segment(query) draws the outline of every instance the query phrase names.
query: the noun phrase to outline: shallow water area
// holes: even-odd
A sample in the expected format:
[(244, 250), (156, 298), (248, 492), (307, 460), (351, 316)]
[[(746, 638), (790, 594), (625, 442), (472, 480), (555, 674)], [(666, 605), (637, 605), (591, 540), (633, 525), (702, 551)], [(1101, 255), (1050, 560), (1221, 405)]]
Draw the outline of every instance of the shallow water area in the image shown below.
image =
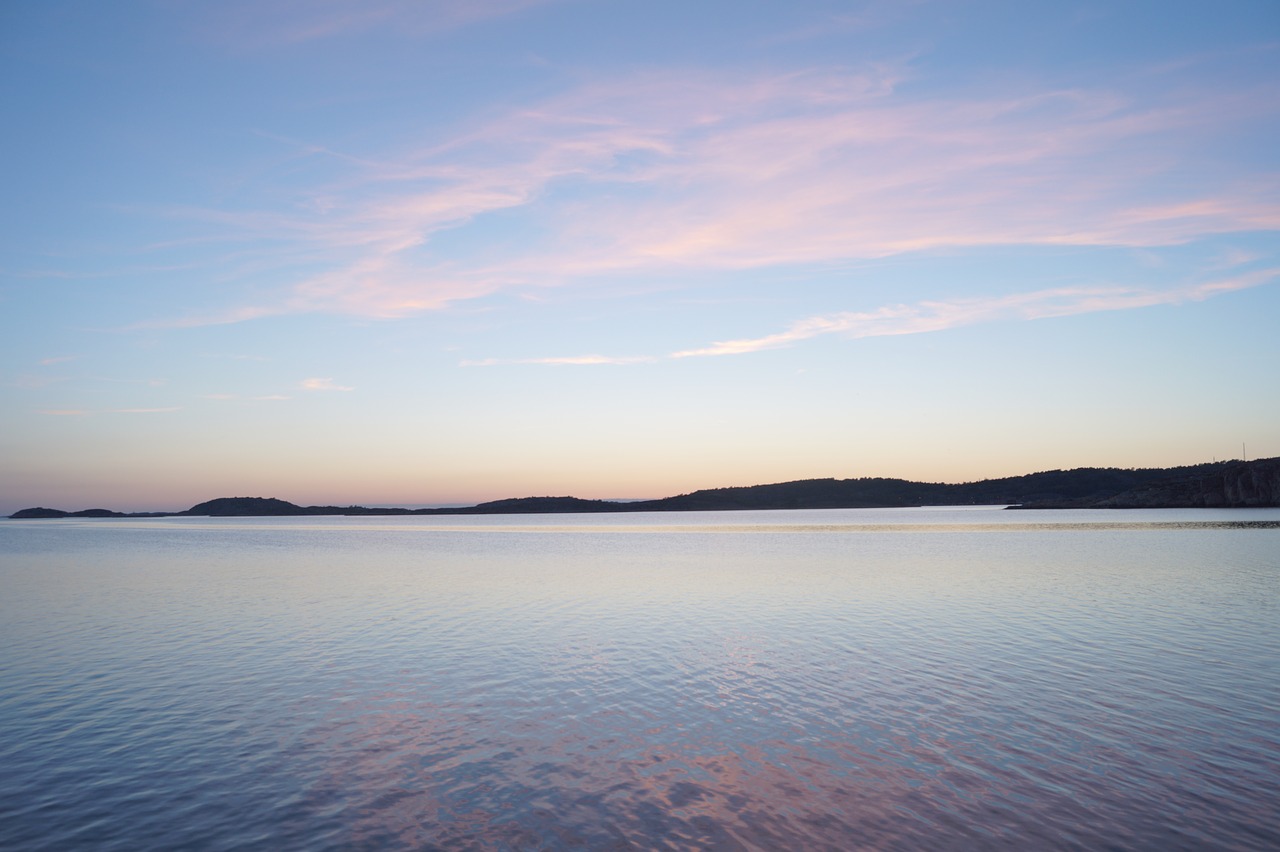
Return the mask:
[(1280, 510), (1008, 511), (974, 508), (598, 515), (0, 521), (0, 848), (421, 848), (1277, 848), (1280, 838), (1274, 795), (1280, 772)]

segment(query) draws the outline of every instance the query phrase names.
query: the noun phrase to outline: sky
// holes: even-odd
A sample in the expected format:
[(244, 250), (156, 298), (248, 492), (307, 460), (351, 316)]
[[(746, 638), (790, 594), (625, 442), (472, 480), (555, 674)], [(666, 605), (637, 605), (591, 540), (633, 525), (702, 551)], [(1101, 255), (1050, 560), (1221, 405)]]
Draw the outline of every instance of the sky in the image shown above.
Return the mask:
[(1280, 454), (1280, 3), (1262, 2), (919, 2), (583, 0), (119, 0), (14, 0), (0, 9), (0, 514), (31, 506), (174, 511), (217, 496), (272, 496), (302, 504), (433, 505), (543, 494), (624, 500), (804, 478), (881, 476), (952, 482), (1087, 466), (1148, 467)]

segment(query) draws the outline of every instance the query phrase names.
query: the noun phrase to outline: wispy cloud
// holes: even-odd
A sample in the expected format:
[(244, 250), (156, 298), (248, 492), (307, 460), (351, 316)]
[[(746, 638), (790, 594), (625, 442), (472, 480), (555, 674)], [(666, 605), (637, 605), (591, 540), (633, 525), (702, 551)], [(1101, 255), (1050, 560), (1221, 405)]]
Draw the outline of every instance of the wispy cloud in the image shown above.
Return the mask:
[(302, 381), (300, 385), (303, 389), (311, 391), (352, 391), (356, 389), (352, 387), (336, 385), (333, 378), (307, 378)]
[[(222, 231), (225, 240), (295, 270), (295, 284), (272, 302), (150, 324), (176, 327), (230, 323), (276, 314), (318, 311), (373, 317), (401, 317), (496, 293), (588, 282), (598, 287), (612, 276), (833, 263), (920, 251), (1018, 245), (1163, 247), (1230, 232), (1280, 230), (1280, 180), (1244, 175), (1187, 179), (1183, 160), (1259, 117), (1280, 114), (1280, 95), (1262, 87), (1214, 97), (1180, 91), (1145, 97), (1118, 89), (1058, 89), (927, 101), (897, 92), (904, 69), (883, 67), (857, 72), (835, 69), (747, 77), (671, 72), (598, 82), (391, 157), (373, 156), (344, 160), (347, 177), (299, 197), (291, 211), (171, 211)], [(507, 223), (499, 238), (485, 229), (498, 218)]]
[[(674, 359), (748, 354), (765, 350), (783, 348), (819, 336), (836, 335), (851, 339), (871, 337), (922, 334), (987, 322), (1032, 320), (1200, 301), (1220, 295), (1268, 284), (1280, 278), (1280, 267), (1167, 290), (1107, 286), (1067, 287), (996, 296), (922, 301), (917, 303), (888, 305), (865, 311), (842, 312), (808, 317), (794, 322), (782, 331), (759, 337), (718, 341), (706, 346), (673, 352), (664, 357)], [(487, 359), (461, 362), (461, 366), (488, 366), (526, 364), (627, 364), (659, 361), (657, 357), (614, 358), (592, 354), (578, 358)]]
[(106, 413), (121, 414), (150, 414), (169, 413), (182, 410), (181, 407), (157, 407), (155, 408), (123, 408), (111, 409)]
[(716, 342), (709, 346), (672, 353), (673, 358), (734, 355), (787, 346), (806, 339), (832, 334), (853, 338), (915, 334), (938, 331), (979, 323), (1006, 320), (1030, 320), (1106, 311), (1114, 311), (1203, 300), (1213, 296), (1266, 284), (1280, 276), (1280, 269), (1269, 269), (1245, 275), (1165, 291), (1123, 287), (1068, 287), (993, 297), (921, 302), (913, 305), (892, 305), (865, 312), (847, 312), (811, 317), (793, 323), (784, 331), (761, 337)]
[(41, 366), (51, 366), (76, 360), (79, 356), (71, 355), (64, 355), (62, 356), (55, 356), (42, 359), (37, 363)]

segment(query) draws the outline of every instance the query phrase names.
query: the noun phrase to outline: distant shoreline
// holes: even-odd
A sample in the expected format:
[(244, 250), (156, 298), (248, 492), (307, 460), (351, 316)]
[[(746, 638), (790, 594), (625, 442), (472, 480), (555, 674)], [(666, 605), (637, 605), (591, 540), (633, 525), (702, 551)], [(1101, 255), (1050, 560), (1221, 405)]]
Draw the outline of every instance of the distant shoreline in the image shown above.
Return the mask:
[(127, 513), (98, 508), (73, 511), (36, 507), (16, 511), (10, 519), (216, 517), (462, 515), (667, 512), (843, 508), (896, 508), (921, 506), (1004, 505), (1012, 509), (1103, 508), (1249, 508), (1280, 506), (1280, 457), (1250, 461), (1222, 461), (1182, 467), (1141, 469), (1087, 468), (1038, 472), (1022, 476), (955, 484), (927, 483), (885, 478), (817, 479), (751, 486), (709, 489), (654, 500), (626, 501), (592, 500), (568, 496), (512, 498), (464, 506), (411, 509), (352, 506), (302, 506), (274, 498), (248, 497), (217, 498), (181, 511)]

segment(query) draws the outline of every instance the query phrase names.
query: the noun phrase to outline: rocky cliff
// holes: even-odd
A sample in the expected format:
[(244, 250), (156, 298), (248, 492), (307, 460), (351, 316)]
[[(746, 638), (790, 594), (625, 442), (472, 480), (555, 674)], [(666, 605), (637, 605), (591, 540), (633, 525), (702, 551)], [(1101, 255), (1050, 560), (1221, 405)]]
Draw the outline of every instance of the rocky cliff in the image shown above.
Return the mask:
[(1232, 508), (1280, 506), (1280, 457), (1246, 462), (1231, 463), (1209, 474), (1173, 478), (1144, 485), (1097, 502), (1093, 506), (1099, 508)]

